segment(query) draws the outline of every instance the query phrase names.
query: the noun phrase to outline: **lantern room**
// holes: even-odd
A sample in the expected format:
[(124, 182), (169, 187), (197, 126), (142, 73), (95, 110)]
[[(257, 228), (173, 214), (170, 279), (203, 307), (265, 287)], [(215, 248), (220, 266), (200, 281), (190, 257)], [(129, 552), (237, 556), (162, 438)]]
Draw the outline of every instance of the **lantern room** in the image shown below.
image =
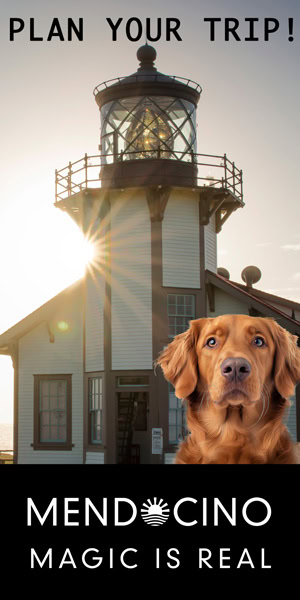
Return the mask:
[[(115, 98), (107, 102), (107, 87), (101, 90), (101, 86), (95, 89), (96, 100), (100, 108), (101, 120), (101, 150), (106, 157), (107, 163), (123, 160), (162, 158), (177, 160), (191, 161), (192, 153), (196, 153), (196, 105), (200, 95), (200, 86), (196, 84), (196, 93), (187, 94), (186, 85), (174, 78), (170, 78), (158, 72), (154, 65), (156, 50), (147, 44), (138, 50), (137, 55), (141, 65), (135, 74), (118, 80), (109, 91)], [(163, 89), (170, 84), (170, 90)]]
[[(243, 194), (242, 171), (225, 155), (200, 154), (197, 145), (196, 109), (202, 92), (201, 86), (190, 79), (161, 73), (155, 66), (156, 50), (146, 43), (137, 50), (139, 68), (130, 75), (117, 77), (99, 84), (93, 91), (100, 113), (100, 134), (99, 153), (92, 155), (86, 155), (56, 172), (56, 207), (68, 212), (84, 231), (91, 228), (90, 214), (91, 204), (94, 204), (93, 216), (101, 210), (98, 201), (106, 191), (143, 188), (149, 196), (155, 188), (158, 195), (164, 197), (170, 189), (183, 189), (196, 193), (199, 199), (200, 225), (208, 225), (211, 218), (215, 218), (217, 234), (233, 211), (243, 205)], [(158, 204), (165, 203), (163, 198)], [(162, 218), (160, 209), (158, 218)]]
[[(157, 71), (155, 66), (156, 52), (154, 48), (146, 44), (138, 50), (137, 55), (140, 65), (136, 73), (100, 84), (94, 91), (95, 98), (100, 110), (101, 128), (100, 150), (103, 157), (101, 176), (104, 184), (107, 179), (110, 186), (112, 173), (115, 179), (130, 174), (130, 166), (118, 168), (109, 169), (106, 165), (143, 160), (163, 160), (176, 162), (193, 163), (193, 158), (197, 151), (196, 144), (196, 109), (201, 93), (201, 86), (187, 79), (167, 76)], [(165, 175), (169, 174), (173, 184), (174, 165), (164, 164)], [(194, 170), (190, 168), (181, 169), (180, 175), (195, 175)], [(149, 166), (143, 174), (146, 179)]]

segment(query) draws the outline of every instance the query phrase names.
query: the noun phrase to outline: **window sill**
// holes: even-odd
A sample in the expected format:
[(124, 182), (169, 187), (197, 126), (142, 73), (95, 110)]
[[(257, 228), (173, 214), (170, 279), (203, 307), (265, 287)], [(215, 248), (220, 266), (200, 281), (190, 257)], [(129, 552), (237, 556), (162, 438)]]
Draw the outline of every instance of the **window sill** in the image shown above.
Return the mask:
[(71, 451), (74, 446), (75, 445), (71, 443), (59, 444), (52, 443), (54, 444), (46, 443), (43, 444), (39, 443), (33, 443), (31, 445), (34, 451)]
[(106, 448), (107, 447), (102, 444), (88, 444), (86, 448), (86, 452), (101, 452), (105, 451)]

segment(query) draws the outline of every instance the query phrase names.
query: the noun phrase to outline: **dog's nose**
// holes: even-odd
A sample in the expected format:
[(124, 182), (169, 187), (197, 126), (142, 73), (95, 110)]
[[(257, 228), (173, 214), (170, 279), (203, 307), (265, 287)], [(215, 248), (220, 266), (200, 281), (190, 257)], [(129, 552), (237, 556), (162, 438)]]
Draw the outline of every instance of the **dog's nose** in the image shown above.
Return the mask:
[(240, 357), (236, 358), (231, 358), (231, 357), (224, 360), (221, 365), (221, 372), (224, 377), (230, 382), (234, 381), (238, 381), (240, 382), (246, 379), (249, 375), (251, 371), (251, 367), (249, 363), (246, 359)]

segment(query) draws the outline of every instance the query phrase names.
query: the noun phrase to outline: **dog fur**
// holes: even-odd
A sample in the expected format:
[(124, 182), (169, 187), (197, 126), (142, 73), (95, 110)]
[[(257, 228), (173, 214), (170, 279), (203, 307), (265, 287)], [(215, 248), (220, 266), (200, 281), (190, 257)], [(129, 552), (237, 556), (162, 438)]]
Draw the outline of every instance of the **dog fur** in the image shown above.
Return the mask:
[(292, 464), (298, 462), (296, 448), (291, 439), (283, 419), (296, 384), (300, 379), (300, 349), (297, 345), (297, 337), (291, 334), (269, 318), (251, 317), (244, 315), (224, 315), (214, 318), (204, 318), (191, 321), (189, 329), (176, 337), (161, 353), (156, 362), (162, 368), (165, 378), (174, 385), (176, 397), (187, 401), (187, 426), (190, 433), (180, 445), (174, 461), (178, 464), (234, 464), (238, 463), (255, 464)]

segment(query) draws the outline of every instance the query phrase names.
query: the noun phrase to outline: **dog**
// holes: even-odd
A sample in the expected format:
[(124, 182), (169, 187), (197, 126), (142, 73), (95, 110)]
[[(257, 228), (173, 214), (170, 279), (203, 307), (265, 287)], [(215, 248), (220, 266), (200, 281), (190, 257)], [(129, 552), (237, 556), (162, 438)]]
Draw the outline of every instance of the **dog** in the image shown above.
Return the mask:
[(162, 369), (165, 377), (175, 388), (176, 397), (187, 400), (187, 426), (190, 433), (180, 444), (175, 459), (175, 464), (297, 464), (296, 444), (291, 441), (286, 425), (282, 422), (286, 409), (290, 404), (289, 398), (293, 395), (296, 383), (300, 380), (300, 349), (297, 345), (297, 336), (292, 335), (270, 318), (252, 317), (244, 315), (223, 315), (215, 318), (203, 318), (190, 321), (190, 326), (187, 331), (178, 335), (160, 354), (156, 362)]

